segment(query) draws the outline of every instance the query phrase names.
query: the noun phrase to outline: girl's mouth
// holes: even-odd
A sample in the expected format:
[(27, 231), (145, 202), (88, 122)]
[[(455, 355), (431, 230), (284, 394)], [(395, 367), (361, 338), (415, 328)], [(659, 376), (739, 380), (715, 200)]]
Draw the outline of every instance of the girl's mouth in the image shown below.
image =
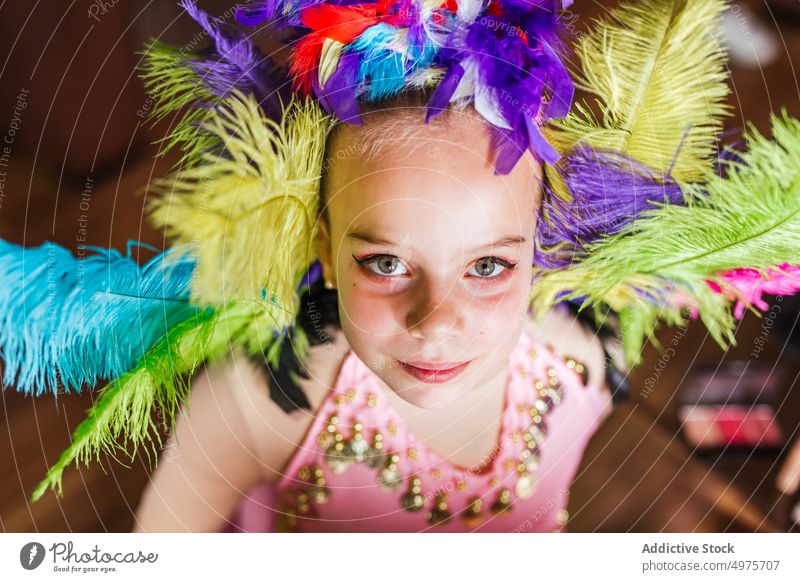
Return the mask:
[(399, 361), (400, 366), (409, 374), (419, 381), (427, 383), (444, 383), (458, 376), (469, 364), (472, 360), (461, 363), (444, 363), (438, 364), (422, 362), (407, 363)]

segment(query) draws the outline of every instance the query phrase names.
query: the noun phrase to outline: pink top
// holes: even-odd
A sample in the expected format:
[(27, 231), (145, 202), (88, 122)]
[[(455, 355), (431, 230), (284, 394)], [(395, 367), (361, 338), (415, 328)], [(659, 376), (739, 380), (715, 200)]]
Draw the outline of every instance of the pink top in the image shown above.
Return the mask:
[[(582, 363), (559, 357), (524, 331), (509, 358), (510, 372), (500, 433), (495, 454), (479, 471), (458, 467), (441, 457), (413, 435), (383, 396), (377, 378), (352, 350), (346, 357), (334, 387), (323, 400), (317, 415), (280, 481), (257, 484), (243, 499), (225, 531), (374, 532), (510, 532), (514, 531), (537, 532), (559, 531), (566, 521), (568, 493), (587, 443), (598, 427), (608, 399), (601, 387), (584, 385)], [(422, 506), (414, 511), (402, 508), (403, 503), (411, 507)]]

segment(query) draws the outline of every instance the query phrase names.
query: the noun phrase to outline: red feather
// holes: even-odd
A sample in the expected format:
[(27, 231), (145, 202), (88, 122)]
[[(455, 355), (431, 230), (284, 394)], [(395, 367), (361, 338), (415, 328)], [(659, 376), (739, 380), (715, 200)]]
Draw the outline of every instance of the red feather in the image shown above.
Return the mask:
[(290, 68), (290, 73), (292, 77), (292, 87), (295, 92), (298, 92), (305, 96), (310, 96), (312, 91), (311, 76), (316, 73), (321, 55), (322, 48), (325, 37), (321, 34), (317, 32), (311, 32), (296, 44), (293, 54), (293, 59)]
[(304, 9), (301, 14), (301, 22), (309, 28), (322, 34), (327, 37), (345, 44), (349, 43), (357, 37), (367, 28), (381, 21), (377, 16), (377, 4), (364, 4), (348, 6), (340, 6), (328, 4), (319, 4)]

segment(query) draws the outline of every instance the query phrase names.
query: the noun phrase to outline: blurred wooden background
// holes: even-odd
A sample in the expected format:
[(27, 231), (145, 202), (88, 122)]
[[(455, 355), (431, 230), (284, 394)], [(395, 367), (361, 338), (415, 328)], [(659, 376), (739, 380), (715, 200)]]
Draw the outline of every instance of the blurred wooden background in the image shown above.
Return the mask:
[[(142, 197), (133, 193), (169, 168), (175, 158), (157, 158), (155, 141), (168, 127), (152, 130), (143, 125), (142, 111), (149, 101), (133, 70), (145, 40), (154, 35), (176, 45), (191, 43), (200, 29), (170, 1), (121, 0), (115, 4), (83, 1), (61, 6), (5, 2), (0, 9), (0, 133), (7, 132), (19, 94), (24, 94), (27, 105), (20, 115), (20, 128), (14, 137), (0, 202), (0, 238), (32, 247), (48, 239), (75, 250), (81, 214), (86, 214), (87, 244), (124, 249), (127, 240), (136, 239), (164, 248), (162, 234), (150, 230), (144, 218)], [(677, 434), (676, 394), (690, 365), (721, 362), (724, 355), (698, 324), (693, 324), (650, 395), (641, 389), (643, 381), (653, 371), (660, 354), (651, 347), (632, 379), (632, 401), (619, 406), (591, 442), (570, 498), (570, 531), (775, 531), (775, 525), (767, 518), (777, 494), (772, 483), (784, 453), (726, 457), (713, 462), (694, 455)], [(92, 404), (93, 393), (36, 399), (21, 395), (12, 388), (2, 390), (3, 415), (0, 442), (0, 532), (39, 531), (129, 531), (137, 502), (149, 476), (144, 456), (126, 463), (109, 460), (65, 472), (62, 499), (49, 492), (37, 503), (29, 504), (30, 493), (70, 440), (70, 435)], [(745, 119), (768, 131), (768, 112), (785, 107), (791, 115), (800, 115), (795, 63), (800, 59), (800, 16), (795, 14), (798, 2), (753, 1), (739, 4), (751, 8), (769, 30), (779, 33), (778, 60), (760, 68), (731, 65), (733, 127), (742, 127)], [(800, 405), (797, 387), (797, 365), (774, 343), (761, 357), (788, 370), (782, 390), (788, 397), (779, 414), (786, 433), (797, 434)], [(743, 321), (738, 334), (739, 344), (724, 359), (747, 358), (762, 322), (750, 314)], [(572, 6), (578, 31), (612, 3), (583, 1)], [(755, 28), (750, 13), (738, 12), (739, 32), (747, 38)], [(222, 15), (231, 3), (200, 0), (201, 7)], [(668, 339), (674, 330), (664, 329), (660, 335)], [(80, 207), (88, 191), (89, 207)]]

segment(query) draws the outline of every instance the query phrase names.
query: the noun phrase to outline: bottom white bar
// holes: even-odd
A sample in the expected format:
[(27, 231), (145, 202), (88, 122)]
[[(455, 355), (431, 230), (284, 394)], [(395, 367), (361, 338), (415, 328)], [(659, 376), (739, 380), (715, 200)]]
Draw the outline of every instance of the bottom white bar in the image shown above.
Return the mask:
[(694, 580), (800, 580), (798, 558), (800, 537), (790, 534), (431, 534), (86, 534), (0, 534), (0, 580), (41, 580), (92, 579), (120, 581), (164, 580), (168, 576), (195, 575), (205, 580), (212, 576), (225, 576), (228, 581), (256, 575), (266, 580), (354, 581), (354, 576), (374, 576), (382, 582), (431, 579), (435, 576), (465, 576), (487, 580), (538, 580), (545, 576), (589, 576), (591, 580), (689, 579)]

